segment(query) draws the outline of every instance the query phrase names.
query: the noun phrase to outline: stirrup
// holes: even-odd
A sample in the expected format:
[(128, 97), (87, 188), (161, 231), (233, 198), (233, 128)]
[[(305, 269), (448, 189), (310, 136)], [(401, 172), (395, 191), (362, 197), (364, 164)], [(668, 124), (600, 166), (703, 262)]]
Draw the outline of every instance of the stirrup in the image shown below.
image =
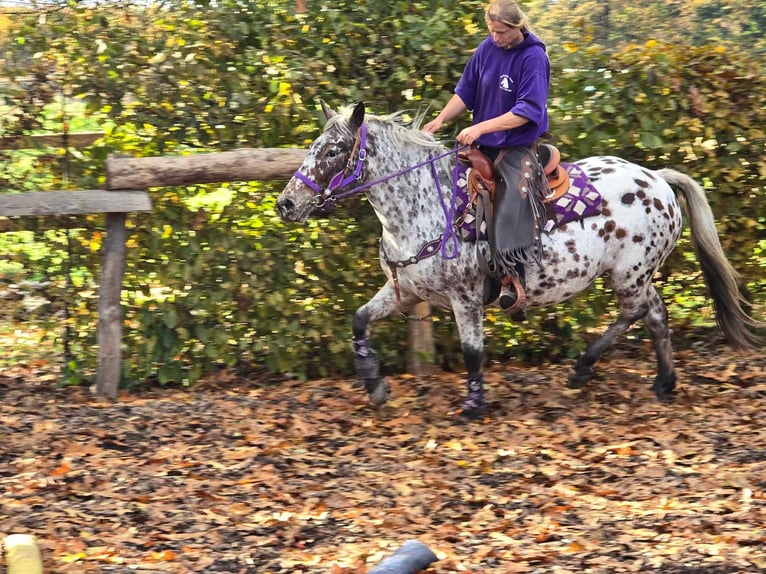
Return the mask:
[(502, 286), (499, 296), (498, 301), (499, 306), (504, 310), (512, 307), (518, 300), (518, 296), (516, 292), (507, 286)]
[[(525, 290), (518, 277), (514, 275), (503, 280), (503, 285), (498, 302), (502, 310), (511, 317), (517, 320), (522, 320), (526, 318), (524, 311), (527, 302), (527, 298)], [(511, 299), (507, 302), (507, 306), (503, 305), (503, 299)], [(509, 285), (504, 284), (508, 281), (513, 287), (515, 291), (511, 290)]]

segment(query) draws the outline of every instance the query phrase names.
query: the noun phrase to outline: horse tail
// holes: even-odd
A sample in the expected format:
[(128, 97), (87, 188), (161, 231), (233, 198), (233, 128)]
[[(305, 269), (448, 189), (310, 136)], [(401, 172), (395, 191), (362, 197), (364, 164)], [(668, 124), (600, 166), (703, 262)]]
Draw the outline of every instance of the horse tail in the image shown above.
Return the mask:
[(690, 223), (691, 239), (694, 250), (702, 269), (704, 279), (713, 302), (716, 321), (730, 345), (737, 350), (751, 349), (759, 344), (760, 339), (754, 332), (763, 326), (760, 322), (751, 317), (747, 290), (740, 276), (727, 259), (719, 239), (713, 214), (702, 187), (690, 177), (678, 171), (665, 168), (656, 173), (677, 191), (681, 193), (683, 206)]

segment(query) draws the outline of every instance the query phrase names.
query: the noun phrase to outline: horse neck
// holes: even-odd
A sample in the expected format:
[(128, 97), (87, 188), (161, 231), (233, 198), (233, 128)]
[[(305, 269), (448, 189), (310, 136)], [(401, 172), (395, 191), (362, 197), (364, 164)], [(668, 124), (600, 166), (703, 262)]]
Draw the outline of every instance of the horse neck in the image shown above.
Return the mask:
[[(411, 170), (416, 165), (425, 162), (432, 156), (442, 155), (444, 148), (430, 148), (412, 143), (394, 149), (393, 145), (388, 149), (378, 144), (375, 161), (368, 160), (368, 181), (395, 176), (369, 188), (367, 196), (383, 227), (383, 238), (390, 244), (397, 245), (406, 251), (438, 237), (445, 229), (448, 223), (442, 204), (449, 208), (453, 193), (452, 170), (454, 163), (453, 155), (434, 161), (434, 170), (430, 163)], [(438, 184), (433, 171), (438, 175)]]

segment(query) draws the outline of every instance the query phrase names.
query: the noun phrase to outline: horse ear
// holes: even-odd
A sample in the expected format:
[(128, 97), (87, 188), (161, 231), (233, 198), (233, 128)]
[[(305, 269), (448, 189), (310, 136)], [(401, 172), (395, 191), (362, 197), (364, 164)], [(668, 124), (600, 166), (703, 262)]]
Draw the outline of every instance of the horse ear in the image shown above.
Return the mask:
[(329, 120), (336, 115), (338, 114), (328, 106), (326, 102), (322, 99), (320, 102), (322, 110), (325, 116), (326, 120)]
[(353, 131), (355, 131), (360, 128), (364, 120), (365, 110), (365, 106), (364, 102), (359, 101), (355, 106), (350, 119), (350, 126)]

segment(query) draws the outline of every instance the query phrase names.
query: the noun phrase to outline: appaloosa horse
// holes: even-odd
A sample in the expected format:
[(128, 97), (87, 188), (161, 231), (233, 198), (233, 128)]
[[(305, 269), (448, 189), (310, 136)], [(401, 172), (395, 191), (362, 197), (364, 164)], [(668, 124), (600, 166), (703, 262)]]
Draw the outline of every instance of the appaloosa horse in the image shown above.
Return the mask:
[[(497, 290), (489, 294), (478, 261), (487, 245), (477, 228), (470, 238), (461, 227), (470, 217), (469, 203), (458, 197), (457, 154), (441, 146), (433, 136), (400, 121), (400, 114), (377, 116), (366, 114), (363, 103), (335, 112), (322, 103), (327, 120), (323, 133), (310, 145), (305, 160), (279, 196), (276, 204), (284, 221), (304, 222), (316, 208), (328, 210), (339, 198), (364, 192), (382, 224), (380, 259), (387, 281), (372, 299), (356, 311), (352, 325), (356, 370), (375, 406), (385, 403), (389, 391), (367, 337), (369, 324), (421, 301), (452, 309), (459, 332), (467, 373), (467, 395), (460, 412), (469, 418), (485, 411), (482, 369), (484, 306), (497, 300)], [(682, 231), (681, 209), (673, 188), (683, 196), (691, 228), (692, 241), (714, 304), (717, 322), (731, 346), (749, 349), (758, 339), (754, 331), (761, 325), (749, 316), (742, 283), (723, 252), (703, 189), (689, 177), (673, 169), (651, 170), (616, 157), (596, 156), (576, 162), (592, 196), (601, 196), (600, 213), (571, 222), (551, 220), (542, 237), (540, 264), (526, 265), (527, 307), (542, 307), (557, 304), (590, 286), (596, 278), (608, 274), (620, 309), (618, 319), (588, 347), (576, 363), (568, 384), (581, 388), (592, 376), (592, 366), (606, 349), (635, 322), (642, 318), (652, 337), (657, 359), (657, 374), (652, 387), (659, 401), (671, 398), (676, 382), (666, 308), (651, 280), (677, 243)]]

